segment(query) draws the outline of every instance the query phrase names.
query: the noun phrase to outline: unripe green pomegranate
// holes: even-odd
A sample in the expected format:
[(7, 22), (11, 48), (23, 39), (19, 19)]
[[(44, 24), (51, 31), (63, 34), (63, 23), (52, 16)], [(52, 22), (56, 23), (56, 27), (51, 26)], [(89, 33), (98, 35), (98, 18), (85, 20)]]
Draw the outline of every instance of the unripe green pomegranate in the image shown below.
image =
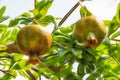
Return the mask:
[(41, 55), (45, 54), (47, 50), (51, 47), (52, 39), (52, 38), (51, 34), (44, 30), (43, 27), (42, 27), (38, 25), (27, 25), (21, 29), (18, 33), (17, 35), (16, 42), (18, 48), (20, 52), (26, 55), (31, 55), (29, 56), (37, 55)]
[(79, 20), (75, 23), (74, 29), (72, 35), (74, 39), (76, 39), (81, 43), (83, 43), (83, 46), (81, 47), (90, 47), (94, 48), (100, 45), (100, 44), (103, 40), (106, 35), (106, 31), (104, 23), (96, 18), (96, 17), (92, 15), (93, 16), (87, 16)]

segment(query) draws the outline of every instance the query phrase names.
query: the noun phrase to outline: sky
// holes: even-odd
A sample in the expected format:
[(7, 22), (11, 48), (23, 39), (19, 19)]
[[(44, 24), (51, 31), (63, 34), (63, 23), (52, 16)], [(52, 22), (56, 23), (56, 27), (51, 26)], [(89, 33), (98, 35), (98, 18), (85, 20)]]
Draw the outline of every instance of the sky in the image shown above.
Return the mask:
[[(111, 20), (114, 15), (115, 15), (117, 7), (118, 2), (120, 2), (120, 0), (93, 0), (91, 1), (85, 1), (81, 4), (84, 5), (89, 9), (87, 10), (89, 10), (96, 16), (100, 19), (103, 20)], [(24, 12), (28, 11), (29, 10), (33, 9), (34, 5), (33, 2), (34, 4), (34, 0), (0, 0), (0, 7), (4, 6), (5, 4), (7, 8), (6, 9), (5, 15), (7, 15), (11, 17), (12, 18), (16, 17)], [(63, 17), (76, 3), (80, 0), (54, 0), (54, 2), (52, 6), (48, 12), (48, 14), (58, 17)], [(80, 5), (69, 17), (65, 22), (63, 25), (64, 26), (70, 25), (71, 24), (75, 22), (80, 19), (79, 11)], [(23, 77), (16, 77), (18, 78), (14, 80), (25, 80), (21, 78)], [(43, 80), (45, 80), (44, 78)]]

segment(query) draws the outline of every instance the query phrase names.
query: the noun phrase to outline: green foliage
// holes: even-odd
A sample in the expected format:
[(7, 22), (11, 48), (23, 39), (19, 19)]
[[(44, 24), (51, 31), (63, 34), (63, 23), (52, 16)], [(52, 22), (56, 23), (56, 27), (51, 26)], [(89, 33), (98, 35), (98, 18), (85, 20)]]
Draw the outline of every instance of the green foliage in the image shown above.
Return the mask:
[(82, 6), (80, 9), (80, 14), (81, 18), (85, 17), (86, 16), (92, 15), (92, 13), (88, 10), (86, 6)]
[(6, 9), (6, 6), (3, 6), (0, 10), (0, 17), (2, 17)]
[(116, 31), (116, 29), (117, 31), (120, 25), (120, 15), (119, 17), (120, 13), (120, 2), (117, 7), (116, 15), (115, 15), (109, 25), (108, 32), (109, 36), (110, 35)]
[(10, 17), (8, 16), (4, 16), (0, 17), (0, 23), (8, 19)]
[(10, 17), (8, 16), (3, 16), (4, 13), (6, 9), (6, 6), (2, 6), (4, 7), (0, 8), (0, 23), (8, 19)]
[(43, 0), (41, 1), (36, 3), (36, 6), (34, 10), (33, 11), (34, 17), (38, 19), (41, 18), (46, 15), (47, 12), (51, 5), (53, 1), (54, 0)]
[[(25, 12), (19, 16), (9, 21), (8, 25), (3, 22), (9, 18), (9, 17), (3, 15), (5, 11), (6, 7), (4, 5), (0, 10), (0, 60), (0, 70), (3, 74), (4, 75), (0, 75), (0, 78), (2, 78), (2, 80), (11, 80), (16, 77), (17, 77), (19, 73), (20, 75), (29, 80), (33, 80), (33, 78), (30, 74), (26, 73), (30, 70), (32, 75), (37, 78), (42, 75), (48, 79), (53, 80), (60, 80), (61, 78), (64, 80), (83, 80), (83, 78), (86, 78), (86, 80), (117, 80), (119, 79), (120, 69), (120, 39), (118, 38), (120, 34), (119, 28), (120, 24), (120, 3), (118, 4), (117, 9), (116, 15), (114, 16), (112, 20), (104, 20), (104, 22), (108, 29), (108, 33), (102, 43), (96, 48), (82, 48), (83, 43), (79, 43), (79, 41), (73, 39), (72, 36), (73, 29), (74, 25), (73, 22), (71, 25), (62, 27), (57, 27), (57, 22), (55, 17), (51, 15), (47, 15), (47, 13), (49, 9), (53, 2), (53, 0), (43, 0), (36, 2), (36, 4), (35, 9), (31, 10), (32, 11)], [(43, 65), (40, 64), (34, 65), (28, 63), (28, 59), (24, 58), (26, 56), (22, 54), (18, 53), (11, 53), (11, 54), (4, 51), (6, 49), (6, 45), (9, 43), (13, 42), (16, 40), (16, 36), (18, 32), (24, 25), (31, 24), (38, 24), (44, 27), (44, 26), (48, 27), (51, 22), (52, 24), (53, 22), (55, 31), (52, 33), (53, 43), (52, 41), (52, 46), (46, 54), (45, 57), (40, 57), (43, 61), (42, 60)], [(88, 15), (92, 15), (94, 13), (92, 13), (84, 6), (83, 5), (80, 9), (80, 13), (81, 17), (82, 18)], [(76, 70), (73, 69), (77, 68), (76, 69)]]

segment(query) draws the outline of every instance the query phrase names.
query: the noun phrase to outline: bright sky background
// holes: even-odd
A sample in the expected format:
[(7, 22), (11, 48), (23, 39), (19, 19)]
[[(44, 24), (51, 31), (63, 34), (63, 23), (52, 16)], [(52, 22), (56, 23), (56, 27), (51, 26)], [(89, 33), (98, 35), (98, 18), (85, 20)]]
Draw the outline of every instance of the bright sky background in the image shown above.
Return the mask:
[[(89, 10), (93, 13), (94, 13), (94, 15), (101, 19), (111, 19), (115, 14), (117, 6), (117, 3), (120, 2), (120, 0), (94, 0), (90, 1), (86, 1), (81, 4), (86, 5)], [(29, 10), (33, 9), (34, 5), (34, 3), (33, 5), (34, 0), (0, 0), (0, 7), (4, 5), (8, 6), (7, 7), (6, 13), (4, 14), (11, 16), (11, 17), (15, 17), (24, 12)], [(48, 14), (52, 14), (52, 15), (57, 17), (60, 16), (58, 17), (63, 17), (74, 5), (75, 3), (79, 1), (80, 0), (54, 0), (54, 2), (51, 8), (48, 13)], [(67, 20), (63, 25), (68, 25), (75, 22), (80, 18), (79, 15), (79, 8), (77, 8)]]
[[(112, 19), (112, 18), (115, 14), (118, 2), (120, 2), (120, 0), (94, 0), (90, 1), (86, 1), (81, 4), (86, 6), (87, 6), (87, 7), (94, 15), (103, 20), (104, 19)], [(7, 8), (5, 15), (11, 16), (13, 18), (26, 11), (33, 9), (34, 5), (34, 3), (33, 5), (34, 0), (0, 0), (0, 7), (4, 5), (8, 6), (7, 7), (6, 10)], [(75, 3), (79, 1), (80, 0), (54, 0), (54, 2), (48, 13), (48, 14), (58, 17), (62, 17), (73, 7)], [(78, 7), (65, 22), (63, 25), (64, 26), (70, 25), (71, 24), (75, 22), (79, 19), (80, 19), (79, 10), (80, 7)], [(25, 80), (19, 77), (16, 79), (14, 80)], [(44, 78), (43, 80), (45, 80)]]

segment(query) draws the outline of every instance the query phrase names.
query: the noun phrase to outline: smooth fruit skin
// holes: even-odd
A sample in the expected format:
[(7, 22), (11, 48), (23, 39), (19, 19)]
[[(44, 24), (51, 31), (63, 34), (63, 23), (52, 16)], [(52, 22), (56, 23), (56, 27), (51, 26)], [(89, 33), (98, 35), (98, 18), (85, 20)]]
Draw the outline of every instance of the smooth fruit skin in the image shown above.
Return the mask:
[(100, 44), (103, 40), (106, 35), (106, 31), (104, 23), (96, 18), (96, 17), (92, 15), (93, 16), (87, 16), (77, 21), (74, 27), (72, 35), (75, 40), (76, 38), (79, 42), (83, 43), (83, 47), (92, 47), (93, 48), (99, 46)]
[(25, 54), (26, 55), (32, 56), (37, 55), (41, 55), (45, 54), (45, 53), (51, 46), (52, 41), (52, 37), (51, 34), (44, 30), (43, 27), (42, 27), (38, 25), (27, 25), (24, 27), (18, 32), (16, 40), (17, 46), (21, 53)]

